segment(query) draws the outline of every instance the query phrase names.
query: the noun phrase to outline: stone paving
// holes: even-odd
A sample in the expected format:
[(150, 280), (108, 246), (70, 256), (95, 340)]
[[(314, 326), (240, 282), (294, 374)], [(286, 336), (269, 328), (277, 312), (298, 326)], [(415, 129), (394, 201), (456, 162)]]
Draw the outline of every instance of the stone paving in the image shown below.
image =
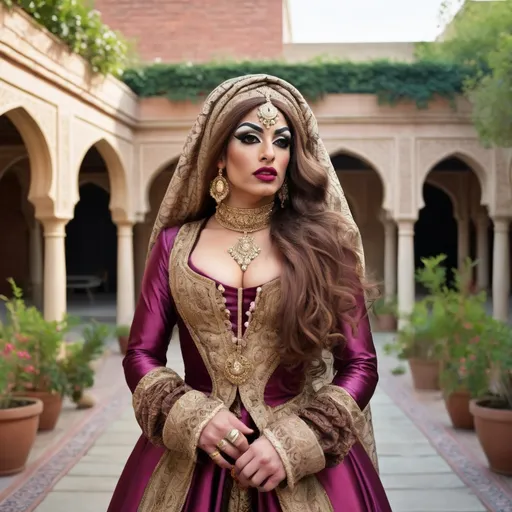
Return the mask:
[[(379, 385), (372, 403), (380, 465), (381, 475), (394, 512), (479, 512), (487, 509), (430, 444), (425, 436)], [(117, 419), (111, 423), (83, 457), (56, 484), (52, 490), (36, 508), (36, 512), (98, 512), (106, 509), (115, 485), (126, 460), (134, 445), (140, 431), (134, 419), (132, 409), (127, 405)], [(178, 346), (173, 344), (169, 354), (169, 365), (182, 372), (182, 364)], [(382, 346), (385, 337), (376, 335), (377, 346)], [(126, 398), (129, 402), (129, 395), (125, 389)]]

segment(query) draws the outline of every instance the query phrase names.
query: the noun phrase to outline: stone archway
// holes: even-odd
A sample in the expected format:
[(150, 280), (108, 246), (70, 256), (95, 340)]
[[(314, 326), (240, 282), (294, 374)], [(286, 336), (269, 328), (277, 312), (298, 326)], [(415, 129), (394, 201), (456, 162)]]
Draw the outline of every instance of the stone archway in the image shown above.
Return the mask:
[(489, 220), (486, 208), (482, 206), (483, 194), (480, 175), (467, 163), (467, 159), (462, 160), (456, 155), (450, 155), (434, 164), (425, 177), (419, 217), (415, 227), (415, 267), (421, 266), (421, 258), (442, 254), (446, 254), (445, 266), (448, 271), (448, 278), (451, 282), (453, 276), (452, 269), (461, 268), (466, 258), (479, 259), (481, 268), (477, 271), (479, 287), (487, 288), (489, 280), (489, 253), (490, 245), (488, 241)]
[(101, 159), (104, 171), (103, 175), (107, 177), (107, 181), (103, 178), (101, 185), (104, 189), (107, 185), (110, 192), (110, 202), (109, 206), (112, 216), (113, 222), (132, 222), (132, 217), (131, 198), (129, 194), (128, 181), (126, 170), (122, 160), (118, 152), (112, 144), (105, 137), (87, 146), (77, 161), (78, 175), (77, 186), (80, 182), (80, 174), (82, 171), (85, 158), (95, 158), (97, 162)]
[(25, 297), (38, 308), (43, 308), (43, 243), (41, 226), (35, 217), (36, 213), (41, 216), (50, 215), (53, 210), (53, 201), (49, 195), (52, 179), (52, 172), (50, 152), (43, 134), (36, 122), (24, 108), (15, 108), (0, 116), (0, 293), (10, 295), (11, 288), (6, 279), (12, 277), (23, 290)]
[(152, 229), (158, 213), (159, 208), (179, 159), (173, 159), (161, 167), (158, 172), (152, 173), (151, 178), (146, 187), (144, 197), (146, 210), (143, 222), (136, 224), (134, 232), (135, 283), (135, 294), (138, 298), (140, 291), (140, 287), (145, 266), (147, 250)]
[(384, 279), (385, 269), (384, 253), (385, 241), (385, 233), (384, 226), (381, 220), (381, 213), (384, 197), (384, 188), (380, 173), (370, 164), (358, 156), (344, 152), (339, 152), (331, 156), (331, 160), (347, 198), (354, 218), (359, 228), (363, 242), (367, 270), (372, 277), (380, 280)]
[[(43, 131), (35, 120), (24, 107), (15, 106), (0, 112), (0, 120), (1, 146), (8, 146), (10, 139), (5, 137), (5, 133), (9, 134), (17, 133), (14, 144), (18, 146), (23, 145), (30, 163), (30, 185), (28, 198), (35, 207), (37, 218), (52, 217), (54, 208), (54, 194), (52, 194), (53, 177), (54, 173), (53, 163), (49, 145)], [(9, 162), (12, 166), (18, 159)]]

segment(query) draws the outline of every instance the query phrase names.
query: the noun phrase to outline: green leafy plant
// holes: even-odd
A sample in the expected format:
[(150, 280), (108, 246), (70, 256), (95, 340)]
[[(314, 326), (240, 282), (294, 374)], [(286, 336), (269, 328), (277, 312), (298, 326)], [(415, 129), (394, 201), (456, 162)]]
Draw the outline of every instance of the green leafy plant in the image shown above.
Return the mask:
[(11, 298), (0, 295), (0, 299), (4, 301), (7, 315), (5, 324), (3, 326), (3, 338), (7, 344), (16, 344), (13, 352), (19, 355), (20, 349), (25, 355), (25, 359), (31, 363), (24, 368), (32, 367), (33, 371), (11, 373), (13, 391), (26, 391), (26, 390), (55, 392), (64, 393), (67, 385), (66, 379), (58, 363), (59, 353), (66, 334), (74, 323), (72, 317), (67, 317), (62, 321), (46, 321), (38, 309), (25, 304), (22, 291), (13, 280), (9, 279), (13, 294)]
[(189, 63), (173, 64), (163, 63), (126, 70), (122, 80), (137, 94), (142, 97), (162, 96), (174, 101), (190, 100), (199, 102), (213, 89), (226, 79), (246, 74), (261, 73), (276, 75), (292, 83), (310, 100), (316, 100), (327, 94), (376, 94), (381, 102), (393, 104), (403, 100), (414, 101), (418, 107), (424, 108), (428, 106), (429, 102), (439, 96), (451, 99), (462, 92), (464, 81), (470, 72), (469, 68), (453, 63), (424, 61), (411, 63), (380, 61), (360, 63), (317, 59), (307, 63), (294, 64), (282, 62), (217, 62), (202, 64), (193, 64)]
[(395, 340), (384, 347), (387, 354), (394, 353), (401, 359), (439, 360), (444, 340), (446, 335), (445, 326), (446, 312), (438, 299), (442, 289), (446, 286), (446, 269), (441, 265), (447, 257), (442, 254), (435, 257), (422, 259), (423, 267), (416, 270), (415, 280), (427, 289), (428, 293), (426, 297), (414, 303), (412, 311), (406, 314), (400, 314), (406, 321), (404, 326), (398, 330)]
[(5, 5), (10, 8), (19, 7), (30, 15), (39, 23), (65, 43), (71, 51), (81, 56), (89, 62), (94, 73), (109, 74), (120, 77), (130, 60), (130, 49), (128, 43), (118, 34), (102, 23), (100, 13), (90, 8), (81, 0), (0, 0)]
[(375, 301), (373, 302), (372, 307), (373, 312), (376, 316), (385, 315), (398, 315), (398, 303), (396, 297), (380, 297)]
[(93, 386), (95, 373), (91, 365), (92, 362), (100, 357), (103, 353), (106, 340), (110, 334), (111, 330), (107, 325), (95, 322), (85, 327), (82, 334), (83, 340), (67, 344), (64, 356), (59, 363), (67, 379), (67, 395), (76, 403), (80, 400), (85, 390)]

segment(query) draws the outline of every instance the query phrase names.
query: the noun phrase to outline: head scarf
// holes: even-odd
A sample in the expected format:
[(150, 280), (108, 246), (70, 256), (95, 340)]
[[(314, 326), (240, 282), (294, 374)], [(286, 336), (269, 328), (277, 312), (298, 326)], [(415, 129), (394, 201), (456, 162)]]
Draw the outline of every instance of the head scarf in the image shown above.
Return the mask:
[(215, 130), (236, 105), (250, 98), (268, 96), (287, 105), (300, 136), (304, 141), (308, 141), (307, 148), (321, 165), (329, 177), (327, 200), (328, 208), (341, 213), (354, 235), (357, 242), (356, 250), (360, 259), (360, 263), (364, 269), (364, 258), (359, 231), (354, 221), (340, 183), (324, 145), (319, 136), (317, 123), (311, 109), (299, 91), (285, 80), (269, 75), (247, 75), (225, 81), (209, 94), (203, 105), (202, 110), (189, 133), (179, 160), (161, 205), (150, 237), (149, 250), (152, 248), (161, 230), (168, 226), (176, 226), (184, 222), (186, 218), (199, 212), (205, 189), (210, 186), (205, 177), (211, 173), (205, 167), (205, 160), (210, 141), (215, 139)]

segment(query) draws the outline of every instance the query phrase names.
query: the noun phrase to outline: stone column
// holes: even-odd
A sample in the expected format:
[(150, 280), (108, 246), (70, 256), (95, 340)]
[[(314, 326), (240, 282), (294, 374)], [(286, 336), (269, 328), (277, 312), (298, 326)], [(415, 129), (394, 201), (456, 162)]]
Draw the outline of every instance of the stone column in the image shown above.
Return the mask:
[(488, 290), (489, 286), (489, 242), (488, 229), (489, 219), (487, 213), (483, 212), (478, 215), (476, 219), (477, 254), (477, 288), (479, 291), (484, 290)]
[(493, 218), (494, 226), (493, 268), (492, 296), (493, 302), (493, 314), (494, 318), (504, 321), (508, 320), (509, 306), (510, 284), (510, 257), (509, 236), (508, 232), (510, 219), (506, 218)]
[(42, 310), (43, 306), (43, 254), (42, 239), (41, 226), (38, 220), (35, 218), (33, 227), (30, 230), (30, 250), (29, 254), (30, 264), (30, 272), (32, 295), (32, 301), (35, 307)]
[(397, 288), (397, 239), (396, 226), (395, 222), (391, 220), (387, 220), (384, 224), (385, 232), (384, 279), (385, 295), (386, 299), (391, 299), (396, 296)]
[(124, 222), (117, 224), (118, 250), (117, 273), (117, 325), (131, 325), (134, 309), (134, 268), (133, 245), (133, 224)]
[(52, 218), (43, 220), (45, 245), (44, 260), (44, 318), (51, 321), (56, 320), (61, 321), (66, 312), (67, 306), (65, 240), (65, 227), (69, 219)]
[(469, 219), (466, 217), (457, 219), (458, 231), (458, 270), (462, 269), (465, 260), (469, 255)]
[[(415, 271), (414, 258), (414, 220), (400, 220), (398, 223), (398, 307), (400, 314), (406, 314), (412, 311), (415, 299), (415, 280), (414, 275)], [(399, 328), (408, 322), (403, 319), (399, 319)]]

